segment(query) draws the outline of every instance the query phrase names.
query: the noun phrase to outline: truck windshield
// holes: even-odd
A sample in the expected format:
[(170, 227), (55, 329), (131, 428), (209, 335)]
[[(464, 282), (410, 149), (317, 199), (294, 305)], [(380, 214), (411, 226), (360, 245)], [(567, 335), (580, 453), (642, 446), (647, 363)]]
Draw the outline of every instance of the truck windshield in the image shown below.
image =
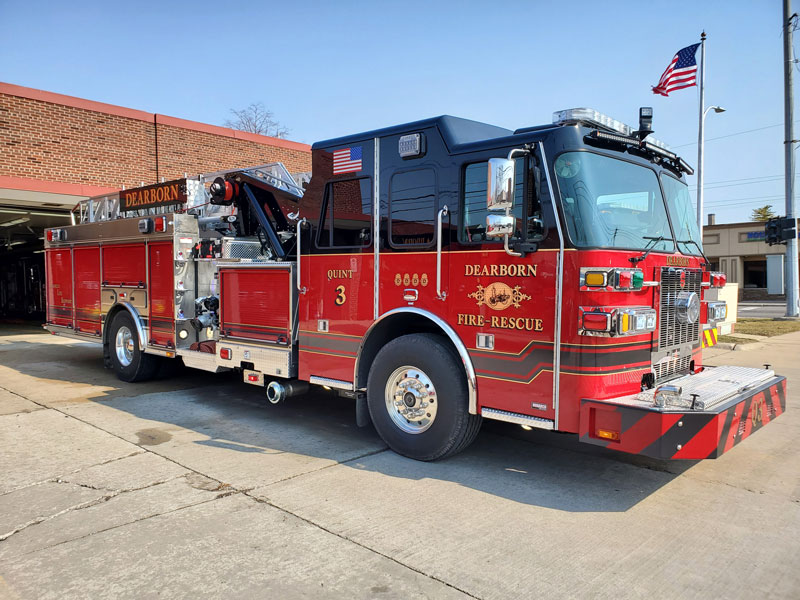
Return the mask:
[(689, 194), (687, 185), (666, 174), (662, 174), (661, 179), (669, 213), (675, 233), (676, 244), (682, 254), (698, 255), (702, 253), (702, 242), (697, 223), (696, 216)]
[(581, 247), (621, 248), (639, 250), (650, 248), (654, 251), (673, 251), (674, 244), (658, 179), (654, 171), (642, 166), (590, 152), (569, 152), (558, 155), (553, 166), (558, 180), (569, 235), (575, 245)]

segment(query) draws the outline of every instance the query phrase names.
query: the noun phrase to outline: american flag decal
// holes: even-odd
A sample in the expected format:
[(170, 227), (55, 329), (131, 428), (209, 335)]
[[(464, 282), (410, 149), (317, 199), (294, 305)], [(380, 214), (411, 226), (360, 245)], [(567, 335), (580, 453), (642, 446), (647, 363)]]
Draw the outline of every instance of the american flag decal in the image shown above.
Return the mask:
[(362, 146), (356, 146), (333, 151), (333, 174), (335, 175), (344, 173), (357, 172), (362, 170)]
[(694, 44), (678, 51), (662, 75), (657, 85), (652, 88), (653, 93), (668, 96), (670, 92), (689, 87), (696, 86), (696, 80), (697, 64), (695, 58), (696, 51), (700, 44)]

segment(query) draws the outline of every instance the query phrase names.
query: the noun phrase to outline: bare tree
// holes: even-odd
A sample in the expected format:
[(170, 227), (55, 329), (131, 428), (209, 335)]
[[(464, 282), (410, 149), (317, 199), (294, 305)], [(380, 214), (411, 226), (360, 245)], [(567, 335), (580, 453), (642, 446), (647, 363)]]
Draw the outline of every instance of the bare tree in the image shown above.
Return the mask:
[(239, 110), (231, 109), (233, 118), (225, 121), (223, 126), (243, 131), (280, 138), (284, 138), (289, 134), (289, 129), (283, 126), (274, 118), (274, 114), (264, 106), (263, 102), (251, 103), (251, 104), (245, 108)]

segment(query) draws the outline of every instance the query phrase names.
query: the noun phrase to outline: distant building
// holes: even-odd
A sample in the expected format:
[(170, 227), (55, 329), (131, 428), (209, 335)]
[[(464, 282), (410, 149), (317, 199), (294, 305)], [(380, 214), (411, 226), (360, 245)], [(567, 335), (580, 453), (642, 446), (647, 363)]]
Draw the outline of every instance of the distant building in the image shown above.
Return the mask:
[(705, 253), (713, 268), (726, 273), (730, 283), (739, 283), (740, 299), (745, 300), (785, 299), (785, 256), (786, 246), (782, 245), (769, 246), (765, 241), (765, 224), (761, 222), (751, 222), (724, 224), (715, 224), (715, 215), (708, 214), (709, 221), (703, 230), (703, 244)]

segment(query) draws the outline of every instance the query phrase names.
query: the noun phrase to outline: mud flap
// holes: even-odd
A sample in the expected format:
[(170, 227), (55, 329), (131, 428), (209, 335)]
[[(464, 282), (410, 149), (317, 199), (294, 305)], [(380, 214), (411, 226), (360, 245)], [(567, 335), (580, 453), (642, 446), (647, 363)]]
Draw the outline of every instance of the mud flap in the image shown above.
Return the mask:
[(356, 422), (358, 427), (368, 427), (371, 423), (371, 418), (369, 412), (366, 395), (364, 392), (356, 394)]

